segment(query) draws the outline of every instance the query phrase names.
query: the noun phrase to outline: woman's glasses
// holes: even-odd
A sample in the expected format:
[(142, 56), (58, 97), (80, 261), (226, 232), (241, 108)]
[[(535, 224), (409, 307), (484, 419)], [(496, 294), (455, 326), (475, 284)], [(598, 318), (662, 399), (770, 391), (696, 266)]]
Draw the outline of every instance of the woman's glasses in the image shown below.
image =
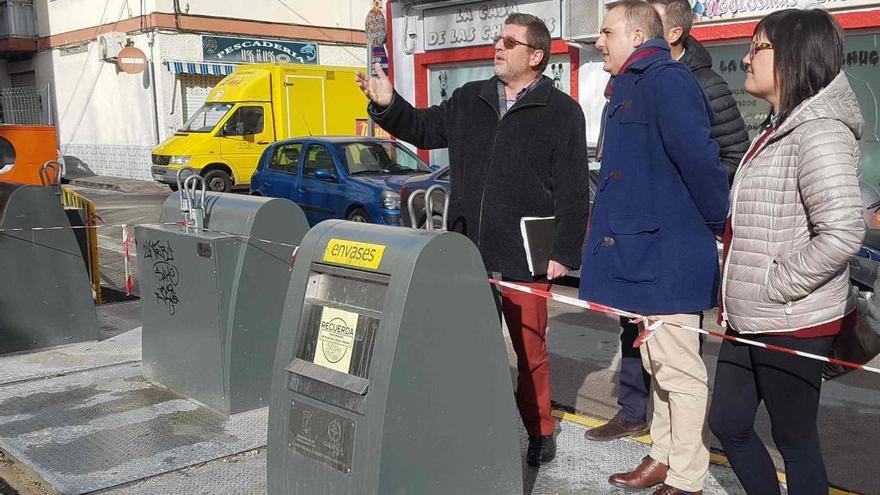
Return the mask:
[(757, 52), (768, 49), (773, 49), (773, 44), (766, 42), (754, 41), (750, 44), (749, 53), (749, 59), (752, 60)]

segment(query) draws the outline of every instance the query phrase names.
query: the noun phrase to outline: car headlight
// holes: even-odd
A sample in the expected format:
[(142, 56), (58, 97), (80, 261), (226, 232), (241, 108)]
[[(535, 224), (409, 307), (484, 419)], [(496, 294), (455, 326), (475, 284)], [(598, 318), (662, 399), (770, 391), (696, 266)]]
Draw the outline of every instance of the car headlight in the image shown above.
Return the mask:
[(182, 165), (186, 165), (190, 162), (191, 158), (191, 156), (171, 156), (170, 160), (170, 164)]
[(384, 209), (395, 210), (399, 210), (401, 202), (399, 194), (390, 191), (386, 191), (382, 193), (382, 204)]

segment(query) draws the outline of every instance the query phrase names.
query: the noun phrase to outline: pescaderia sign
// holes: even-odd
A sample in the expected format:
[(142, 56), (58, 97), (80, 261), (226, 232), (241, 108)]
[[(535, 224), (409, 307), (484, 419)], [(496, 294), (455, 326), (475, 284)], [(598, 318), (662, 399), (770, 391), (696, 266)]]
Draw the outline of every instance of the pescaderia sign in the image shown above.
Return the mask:
[(561, 38), (561, 0), (504, 0), (502, 1), (485, 1), (425, 10), (423, 14), (424, 26), (422, 39), (426, 51), (455, 48), (491, 45), (495, 36), (499, 35), (503, 27), (504, 20), (512, 13), (525, 13), (534, 15), (544, 20), (553, 38)]
[(295, 42), (254, 38), (209, 36), (202, 36), (203, 59), (207, 61), (241, 63), (285, 63), (318, 64), (318, 48), (316, 44), (312, 43)]
[(778, 10), (803, 7), (808, 4), (831, 10), (878, 4), (878, 0), (696, 0), (692, 0), (694, 12), (698, 23), (738, 20), (761, 17)]

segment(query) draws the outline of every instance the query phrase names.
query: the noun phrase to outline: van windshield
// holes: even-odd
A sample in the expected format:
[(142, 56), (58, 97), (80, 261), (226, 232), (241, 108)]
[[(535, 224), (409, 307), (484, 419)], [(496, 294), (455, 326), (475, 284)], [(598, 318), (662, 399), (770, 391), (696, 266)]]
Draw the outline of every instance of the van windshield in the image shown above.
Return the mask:
[(182, 132), (186, 132), (207, 133), (214, 129), (217, 124), (228, 112), (232, 108), (233, 104), (229, 103), (206, 103), (192, 116), (180, 130)]

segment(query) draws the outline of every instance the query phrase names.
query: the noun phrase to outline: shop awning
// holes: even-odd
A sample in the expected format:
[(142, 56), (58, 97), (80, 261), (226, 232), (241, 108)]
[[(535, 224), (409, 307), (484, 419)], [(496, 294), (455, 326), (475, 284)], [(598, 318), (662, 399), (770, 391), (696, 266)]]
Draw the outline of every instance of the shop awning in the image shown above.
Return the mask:
[(231, 74), (236, 66), (235, 64), (204, 62), (174, 61), (165, 61), (163, 64), (167, 70), (173, 74), (187, 74), (210, 75), (223, 76)]

